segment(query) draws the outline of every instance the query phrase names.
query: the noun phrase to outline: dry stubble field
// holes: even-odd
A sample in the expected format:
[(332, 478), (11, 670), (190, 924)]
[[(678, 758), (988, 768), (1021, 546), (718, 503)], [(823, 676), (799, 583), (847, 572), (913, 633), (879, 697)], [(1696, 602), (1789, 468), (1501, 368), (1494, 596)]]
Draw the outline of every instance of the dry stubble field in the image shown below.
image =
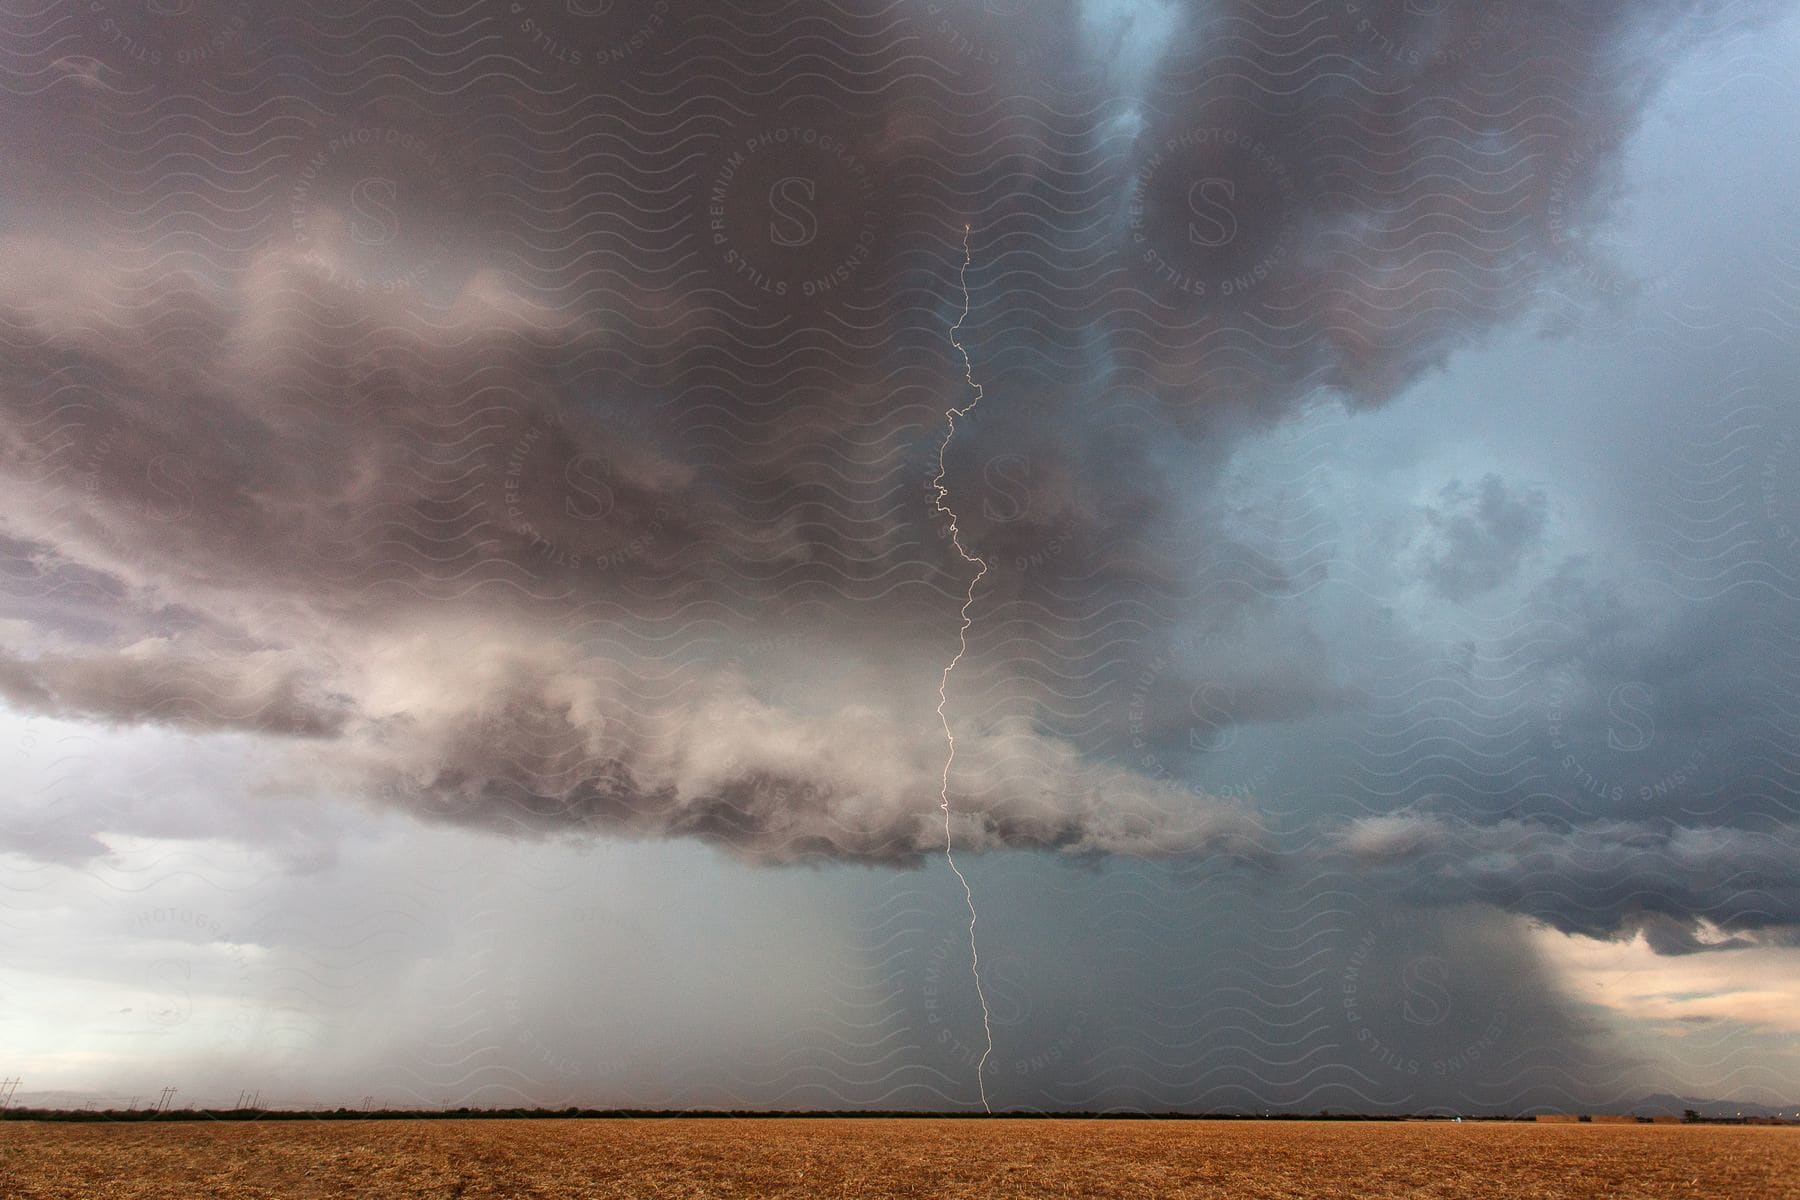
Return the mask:
[(1449, 1197), (1510, 1198), (1800, 1197), (1800, 1128), (1415, 1123), (1094, 1121), (889, 1119), (654, 1120), (446, 1120), (85, 1125), (0, 1123), (0, 1197), (12, 1198), (293, 1197), (368, 1200), (391, 1198), (584, 1197), (659, 1198), (996, 1197), (1284, 1197)]

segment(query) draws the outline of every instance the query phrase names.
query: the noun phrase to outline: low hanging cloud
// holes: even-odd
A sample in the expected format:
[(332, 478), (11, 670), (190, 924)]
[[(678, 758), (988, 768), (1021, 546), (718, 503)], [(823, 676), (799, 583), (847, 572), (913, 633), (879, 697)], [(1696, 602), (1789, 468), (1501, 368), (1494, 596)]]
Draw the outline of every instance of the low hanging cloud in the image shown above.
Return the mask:
[(228, 660), (213, 654), (194, 659), (165, 643), (139, 641), (110, 656), (0, 658), (0, 695), (15, 708), (47, 715), (133, 723), (147, 722), (194, 729), (247, 731), (285, 736), (324, 737), (341, 733), (349, 716), (345, 699), (320, 692), (309, 677), (309, 667), (290, 651), (254, 652)]
[(1547, 521), (1547, 500), (1542, 490), (1510, 488), (1498, 475), (1488, 475), (1473, 489), (1456, 480), (1442, 488), (1437, 503), (1423, 509), (1424, 529), (1419, 554), (1421, 572), (1430, 586), (1442, 597), (1460, 603), (1501, 587), (1515, 578), (1528, 554), (1538, 545)]
[[(1763, 828), (1694, 828), (1642, 822), (1602, 821), (1572, 828), (1541, 821), (1515, 820), (1479, 825), (1418, 812), (1360, 819), (1334, 836), (1332, 850), (1358, 866), (1394, 880), (1411, 899), (1437, 905), (1479, 902), (1530, 916), (1559, 931), (1596, 937), (1629, 937), (1641, 930), (1659, 954), (1681, 954), (1748, 945), (1730, 935), (1800, 925), (1800, 878), (1793, 866), (1800, 858), (1800, 827), (1790, 822)], [(1705, 927), (1726, 930), (1726, 936), (1703, 944), (1697, 935)]]

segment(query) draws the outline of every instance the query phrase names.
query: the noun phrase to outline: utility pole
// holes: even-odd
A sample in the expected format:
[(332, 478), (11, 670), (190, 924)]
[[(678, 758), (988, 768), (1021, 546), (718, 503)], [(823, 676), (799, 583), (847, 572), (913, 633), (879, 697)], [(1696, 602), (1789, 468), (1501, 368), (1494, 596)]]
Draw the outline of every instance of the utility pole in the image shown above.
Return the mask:
[(13, 1095), (20, 1083), (21, 1079), (16, 1078), (0, 1079), (0, 1111), (4, 1111), (10, 1104)]
[(161, 1095), (152, 1111), (160, 1113), (168, 1110), (169, 1105), (178, 1090), (175, 1086), (169, 1086), (162, 1089)]

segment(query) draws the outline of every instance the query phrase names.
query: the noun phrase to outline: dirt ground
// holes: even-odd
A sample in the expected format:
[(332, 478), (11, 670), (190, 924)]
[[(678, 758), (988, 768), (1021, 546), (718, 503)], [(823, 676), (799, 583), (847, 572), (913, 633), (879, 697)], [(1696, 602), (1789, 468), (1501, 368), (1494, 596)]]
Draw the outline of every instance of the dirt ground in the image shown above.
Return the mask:
[(1800, 1129), (1761, 1127), (1558, 1125), (1479, 1123), (1208, 1122), (886, 1119), (456, 1120), (125, 1124), (0, 1123), (0, 1199), (299, 1197), (339, 1200), (517, 1197), (700, 1198), (963, 1197), (1139, 1197), (1298, 1198), (1477, 1197), (1481, 1200), (1663, 1197), (1800, 1198)]

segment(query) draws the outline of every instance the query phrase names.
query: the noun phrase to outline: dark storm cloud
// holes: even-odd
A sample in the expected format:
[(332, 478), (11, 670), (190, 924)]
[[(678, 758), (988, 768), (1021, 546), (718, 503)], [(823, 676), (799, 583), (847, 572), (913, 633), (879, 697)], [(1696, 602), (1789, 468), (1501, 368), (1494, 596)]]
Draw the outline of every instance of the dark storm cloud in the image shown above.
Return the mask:
[[(114, 624), (8, 665), (14, 700), (67, 715), (308, 733), (331, 777), (425, 815), (497, 828), (706, 837), (759, 859), (831, 855), (910, 861), (935, 844), (940, 740), (934, 692), (970, 566), (953, 554), (929, 491), (946, 407), (968, 397), (946, 329), (960, 311), (961, 230), (975, 225), (966, 341), (986, 399), (945, 457), (962, 536), (990, 561), (958, 719), (958, 841), (1090, 853), (1264, 853), (1252, 809), (1107, 760), (1092, 677), (1142, 672), (1205, 565), (1292, 592), (1283, 567), (1234, 559), (1174, 512), (1211, 485), (1236, 436), (1282, 419), (1321, 386), (1355, 405), (1384, 401), (1523, 304), (1557, 263), (1546, 168), (1567, 159), (1559, 197), (1593, 189), (1663, 67), (1636, 44), (1680, 26), (1685, 5), (1603, 4), (1432, 8), (1395, 3), (1326, 8), (1303, 22), (1250, 5), (1193, 5), (1162, 14), (1068, 3), (1007, 23), (968, 3), (932, 12), (801, 4), (770, 17), (626, 4), (586, 22), (566, 14), (369, 12), (366, 38), (339, 37), (322, 8), (246, 17), (207, 5), (161, 24), (70, 15), (21, 31), (10, 60), (39, 63), (47, 91), (9, 98), (34, 154), (0, 289), (9, 532), (106, 581)], [(1497, 587), (1514, 573), (1543, 526), (1541, 502), (1494, 481), (1435, 508), (1427, 577), (1455, 599)], [(1338, 683), (1249, 666), (1222, 724), (1294, 721), (1348, 705)], [(191, 625), (181, 671), (146, 651), (145, 626), (174, 609)], [(1180, 698), (1217, 682), (1206, 659), (1169, 658), (1156, 687)], [(726, 667), (746, 644), (799, 629), (752, 673)]]
[(312, 737), (335, 735), (343, 729), (347, 705), (316, 693), (305, 668), (291, 652), (246, 656), (226, 668), (217, 658), (189, 659), (168, 648), (139, 642), (124, 654), (67, 659), (39, 657), (28, 662), (9, 656), (0, 657), (0, 695), (17, 708), (58, 716), (76, 716), (128, 722), (153, 722), (180, 727), (253, 731), (278, 735)]
[(1652, 951), (1660, 956), (1678, 956), (1745, 949), (1758, 944), (1754, 940), (1739, 936), (1730, 936), (1712, 941), (1700, 940), (1691, 922), (1659, 914), (1641, 916), (1639, 927)]
[(1538, 542), (1546, 521), (1546, 498), (1541, 491), (1510, 489), (1501, 477), (1489, 474), (1473, 489), (1456, 480), (1442, 488), (1437, 504), (1424, 508), (1425, 535), (1420, 553), (1422, 573), (1431, 586), (1446, 598), (1460, 603), (1504, 585), (1515, 577), (1523, 560)]
[(1702, 918), (1733, 932), (1800, 925), (1800, 880), (1793, 868), (1800, 851), (1800, 830), (1790, 823), (1764, 828), (1689, 828), (1663, 823), (1595, 822), (1573, 828), (1541, 821), (1507, 821), (1478, 826), (1423, 814), (1364, 819), (1337, 836), (1337, 848), (1352, 861), (1402, 881), (1408, 895), (1435, 904), (1484, 903), (1530, 916), (1564, 932), (1607, 938), (1644, 930), (1658, 953), (1688, 953), (1705, 948), (1692, 935)]
[(1547, 168), (1570, 160), (1561, 182), (1566, 196), (1586, 195), (1605, 175), (1657, 72), (1633, 47), (1636, 38), (1687, 19), (1687, 5), (1462, 4), (1422, 6), (1394, 3), (1316, 5), (1289, 16), (1248, 3), (1184, 7), (1181, 34), (1146, 93), (1123, 215), (1135, 279), (1150, 299), (1139, 319), (1170, 334), (1187, 332), (1150, 367), (1169, 396), (1204, 417), (1237, 408), (1276, 417), (1307, 384), (1335, 386), (1357, 401), (1382, 401), (1524, 302), (1533, 285), (1555, 270)]

